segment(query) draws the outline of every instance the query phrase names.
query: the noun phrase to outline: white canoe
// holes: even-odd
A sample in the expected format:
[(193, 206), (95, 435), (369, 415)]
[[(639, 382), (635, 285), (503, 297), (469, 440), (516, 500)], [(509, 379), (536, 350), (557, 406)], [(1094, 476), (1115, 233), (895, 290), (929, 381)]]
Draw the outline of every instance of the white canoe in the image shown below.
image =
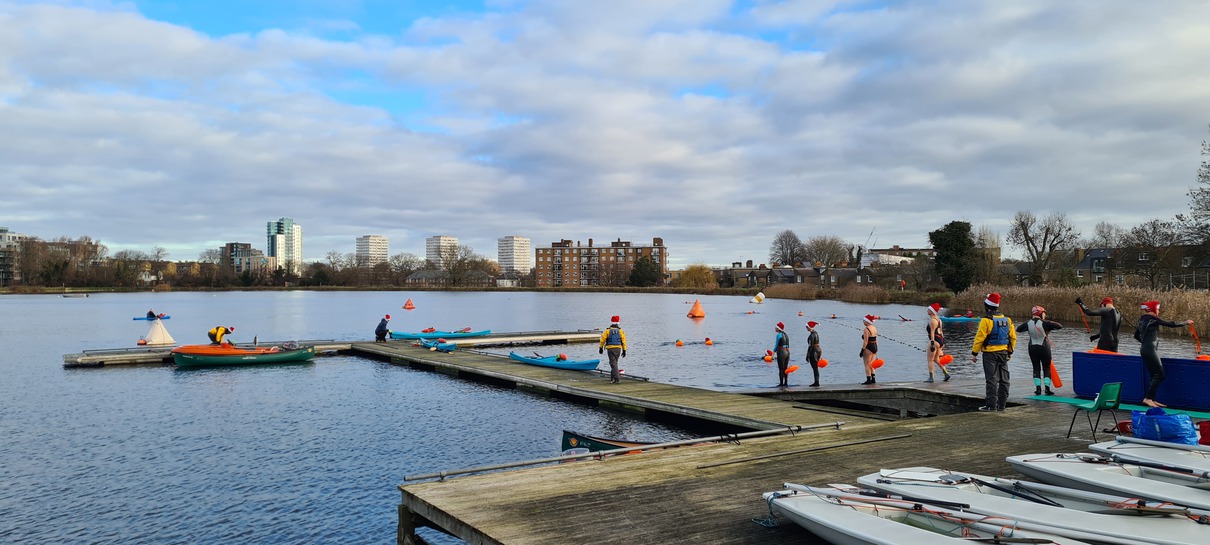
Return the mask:
[(1124, 436), (1119, 436), (1114, 440), (1090, 445), (1088, 448), (1094, 452), (1109, 456), (1118, 456), (1129, 459), (1164, 464), (1196, 472), (1210, 474), (1210, 447), (1202, 445), (1191, 445), (1157, 441)]
[(991, 517), (901, 500), (863, 496), (835, 488), (818, 488), (785, 483), (786, 490), (762, 494), (773, 512), (780, 514), (834, 545), (939, 545), (969, 542), (991, 542), (1007, 538), (1015, 542), (1044, 544), (1075, 545), (1087, 542), (1043, 532), (1025, 529), (1001, 517)]
[(1093, 491), (1169, 502), (1197, 509), (1210, 509), (1210, 481), (1198, 474), (1174, 469), (1164, 469), (1122, 461), (1115, 461), (1097, 454), (1042, 453), (1012, 456), (1005, 458), (1018, 472), (1035, 479), (1056, 485)]
[[(915, 467), (895, 470), (885, 470), (858, 478), (859, 485), (909, 499), (968, 504), (966, 511), (985, 515), (1006, 517), (1024, 524), (1036, 525), (1048, 531), (1082, 540), (1126, 545), (1141, 543), (1172, 545), (1181, 544), (1186, 545), (1210, 543), (1210, 525), (1199, 524), (1180, 510), (1152, 516), (1120, 516), (1137, 513), (1141, 510), (1130, 508), (1130, 500), (1123, 497), (1109, 497), (1084, 491), (1040, 486), (1022, 481), (1020, 485), (1029, 486), (1030, 494), (1014, 488), (1015, 481), (947, 471), (928, 467)], [(1028, 500), (1026, 496), (1046, 498), (1062, 506)], [(1199, 516), (1205, 512), (1195, 512), (1188, 515)], [(1120, 501), (1117, 510), (1113, 501)]]

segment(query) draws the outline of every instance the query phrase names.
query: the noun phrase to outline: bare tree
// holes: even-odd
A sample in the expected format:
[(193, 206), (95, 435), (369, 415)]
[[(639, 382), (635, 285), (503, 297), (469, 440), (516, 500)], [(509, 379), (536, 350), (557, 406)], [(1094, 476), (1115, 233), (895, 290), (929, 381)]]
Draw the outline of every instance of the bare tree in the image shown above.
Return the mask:
[(599, 264), (598, 269), (598, 285), (603, 286), (616, 287), (625, 286), (630, 276), (632, 267), (629, 263), (622, 261), (604, 261)]
[(404, 285), (406, 282), (406, 278), (416, 271), (422, 269), (425, 264), (425, 260), (414, 254), (408, 253), (400, 253), (392, 256), (387, 260), (396, 279), (395, 285)]
[(1093, 234), (1090, 238), (1084, 241), (1082, 245), (1087, 248), (1108, 249), (1115, 249), (1120, 247), (1127, 233), (1125, 230), (1118, 226), (1104, 221), (1096, 223)]
[(1179, 252), (1174, 251), (1185, 241), (1185, 235), (1178, 229), (1175, 222), (1153, 219), (1131, 229), (1123, 239), (1123, 243), (1130, 251), (1123, 254), (1123, 266), (1146, 281), (1151, 290), (1158, 288), (1158, 279), (1164, 271), (1170, 272), (1180, 264), (1174, 262), (1179, 260)]
[(199, 253), (198, 258), (199, 263), (217, 264), (221, 262), (222, 256), (222, 249), (210, 248)]
[(1013, 219), (1008, 238), (1009, 242), (1025, 250), (1027, 259), (1032, 265), (1031, 281), (1037, 285), (1044, 283), (1043, 273), (1048, 267), (1055, 251), (1071, 248), (1079, 238), (1080, 232), (1069, 222), (1064, 213), (1055, 212), (1041, 219), (1037, 218), (1031, 211), (1018, 211)]
[(1188, 195), (1191, 200), (1190, 204), (1191, 212), (1190, 216), (1177, 215), (1176, 220), (1194, 231), (1193, 242), (1200, 244), (1205, 244), (1210, 241), (1210, 142), (1203, 141), (1201, 153), (1203, 158), (1196, 175), (1196, 182), (1200, 187), (1190, 188)]
[(805, 253), (801, 239), (791, 230), (787, 229), (778, 233), (775, 237), (771, 245), (768, 258), (770, 265), (779, 264), (793, 266), (803, 262)]
[(826, 236), (815, 236), (808, 239), (804, 245), (804, 264), (808, 266), (815, 265), (830, 267), (846, 260), (849, 255), (848, 247), (844, 241), (838, 237), (833, 235)]
[(446, 283), (450, 286), (466, 286), (471, 278), (471, 271), (479, 270), (478, 266), (485, 258), (475, 253), (471, 247), (462, 244), (442, 248), (440, 253), (441, 263), (441, 270), (446, 273)]

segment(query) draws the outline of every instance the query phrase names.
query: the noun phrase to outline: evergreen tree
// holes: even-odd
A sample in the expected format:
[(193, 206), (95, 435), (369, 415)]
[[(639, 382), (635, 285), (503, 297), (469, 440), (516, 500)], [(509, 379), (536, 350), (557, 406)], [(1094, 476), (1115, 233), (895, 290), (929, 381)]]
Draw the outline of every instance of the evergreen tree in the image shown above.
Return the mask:
[(632, 286), (641, 287), (659, 286), (663, 284), (663, 274), (658, 264), (651, 258), (647, 256), (641, 256), (636, 261), (629, 278), (628, 285)]
[(929, 240), (936, 252), (935, 269), (947, 288), (956, 293), (960, 293), (972, 284), (975, 275), (978, 258), (970, 222), (954, 221), (937, 230), (929, 233)]

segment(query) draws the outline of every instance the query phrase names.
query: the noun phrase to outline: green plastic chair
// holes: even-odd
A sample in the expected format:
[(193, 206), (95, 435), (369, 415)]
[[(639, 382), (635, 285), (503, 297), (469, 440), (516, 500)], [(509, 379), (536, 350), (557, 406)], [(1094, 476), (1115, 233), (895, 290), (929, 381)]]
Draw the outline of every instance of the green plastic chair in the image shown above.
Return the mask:
[[(1077, 416), (1083, 410), (1088, 420), (1093, 437), (1093, 441), (1097, 443), (1096, 434), (1096, 429), (1104, 411), (1108, 410), (1113, 417), (1115, 424), (1118, 420), (1115, 411), (1120, 405), (1121, 382), (1104, 383), (1102, 389), (1093, 400), (1075, 405), (1075, 411), (1066, 437), (1069, 438)], [(1094, 425), (1091, 415), (1093, 411), (1097, 412), (1098, 416)]]

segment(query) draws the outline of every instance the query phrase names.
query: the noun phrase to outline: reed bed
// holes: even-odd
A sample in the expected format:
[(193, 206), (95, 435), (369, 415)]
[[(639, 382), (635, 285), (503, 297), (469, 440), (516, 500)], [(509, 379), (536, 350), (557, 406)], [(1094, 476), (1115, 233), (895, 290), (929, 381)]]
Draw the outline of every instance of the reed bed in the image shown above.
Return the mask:
[[(1045, 307), (1050, 318), (1068, 327), (1083, 326), (1083, 314), (1075, 303), (1075, 298), (1082, 298), (1086, 307), (1097, 308), (1101, 299), (1107, 296), (1114, 299), (1114, 306), (1124, 315), (1121, 337), (1128, 338), (1133, 334), (1131, 330), (1141, 312), (1140, 303), (1153, 300), (1160, 302), (1160, 317), (1176, 322), (1193, 319), (1195, 328), (1210, 330), (1210, 292), (1190, 290), (1174, 290), (1160, 291), (1127, 286), (1069, 287), (1037, 287), (995, 286), (984, 284), (974, 286), (955, 296), (948, 307), (954, 314), (971, 308), (976, 315), (982, 315), (984, 299), (989, 292), (1001, 293), (1001, 310), (1016, 321), (1029, 319), (1033, 305)], [(1160, 328), (1160, 332), (1168, 334), (1189, 335), (1189, 328)], [(1094, 333), (1098, 326), (1094, 317), (1089, 323)]]
[(841, 301), (852, 303), (873, 304), (886, 304), (891, 302), (891, 296), (885, 289), (875, 286), (868, 286), (848, 285), (837, 290), (835, 298)]
[(774, 284), (764, 288), (763, 292), (767, 298), (785, 299), (792, 300), (813, 300), (818, 299), (819, 289), (813, 286), (804, 284)]

